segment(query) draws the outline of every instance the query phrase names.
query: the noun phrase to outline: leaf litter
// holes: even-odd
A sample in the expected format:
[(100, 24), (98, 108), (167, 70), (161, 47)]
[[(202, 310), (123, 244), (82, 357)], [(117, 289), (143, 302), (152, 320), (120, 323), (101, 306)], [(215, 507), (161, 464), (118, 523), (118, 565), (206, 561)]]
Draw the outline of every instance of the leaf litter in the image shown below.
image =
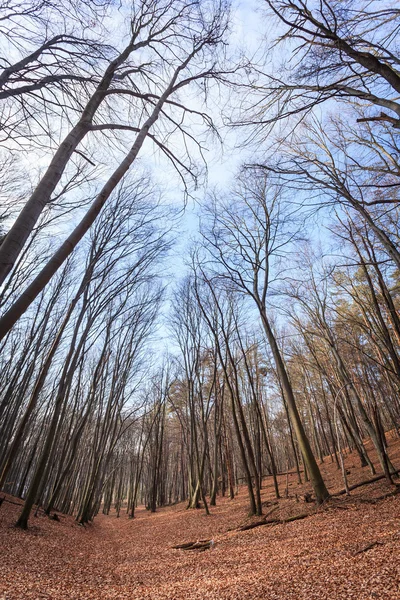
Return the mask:
[[(300, 520), (239, 531), (239, 527), (261, 519), (247, 517), (248, 504), (246, 490), (242, 487), (234, 500), (219, 497), (211, 515), (207, 517), (203, 510), (186, 510), (184, 503), (163, 508), (152, 514), (140, 506), (133, 521), (122, 512), (119, 520), (114, 512), (108, 516), (99, 514), (92, 525), (81, 527), (69, 516), (60, 515), (60, 523), (40, 514), (30, 520), (30, 529), (25, 532), (12, 527), (21, 508), (5, 500), (0, 508), (0, 600), (109, 600), (201, 600), (205, 599), (254, 600), (400, 600), (400, 495), (395, 495), (373, 503), (375, 499), (392, 490), (384, 480), (357, 489), (348, 497), (333, 498), (321, 508), (298, 499), (311, 489), (309, 484), (298, 485), (296, 474), (289, 476), (289, 498), (281, 499), (272, 515), (281, 521), (305, 512), (310, 515)], [(343, 487), (340, 472), (328, 457), (321, 468), (331, 492)], [(346, 458), (350, 485), (369, 478), (368, 470), (357, 467), (354, 454)], [(266, 514), (274, 501), (272, 482), (268, 477), (264, 482), (263, 497)], [(206, 551), (186, 551), (172, 546), (212, 540)], [(400, 441), (391, 442), (391, 456), (395, 465), (400, 466)], [(287, 476), (282, 476), (280, 484), (283, 492)], [(367, 442), (368, 451), (374, 459), (373, 449)], [(14, 502), (21, 500), (5, 497)]]

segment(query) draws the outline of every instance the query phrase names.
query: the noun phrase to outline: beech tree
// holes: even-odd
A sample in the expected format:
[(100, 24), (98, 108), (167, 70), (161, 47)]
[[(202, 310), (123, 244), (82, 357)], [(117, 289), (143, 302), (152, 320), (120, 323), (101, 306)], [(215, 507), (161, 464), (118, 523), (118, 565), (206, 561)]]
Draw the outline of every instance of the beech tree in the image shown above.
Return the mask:
[[(343, 2), (339, 0), (264, 0), (269, 9), (268, 18), (275, 18), (279, 36), (275, 39), (284, 62), (277, 72), (271, 73), (265, 70), (254, 93), (258, 101), (256, 111), (249, 117), (243, 117), (249, 124), (265, 126), (276, 120), (283, 120), (288, 117), (301, 118), (316, 107), (330, 100), (360, 104), (366, 111), (360, 120), (388, 123), (393, 127), (399, 128), (400, 106), (396, 97), (400, 90), (400, 78), (398, 74), (399, 61), (396, 40), (399, 12), (397, 7), (392, 4), (372, 3), (366, 0)], [(375, 107), (386, 109), (377, 115)]]
[[(218, 205), (216, 198), (212, 211), (210, 228), (203, 234), (210, 253), (216, 265), (216, 274), (223, 280), (253, 300), (260, 316), (261, 322), (275, 361), (277, 371), (285, 396), (290, 416), (305, 463), (311, 478), (318, 502), (323, 502), (329, 495), (321, 475), (298, 412), (293, 391), (282, 354), (279, 348), (268, 311), (267, 304), (272, 281), (280, 276), (279, 260), (289, 249), (290, 243), (294, 241), (298, 235), (293, 218), (294, 208), (283, 199), (281, 189), (276, 186), (269, 186), (268, 178), (262, 173), (248, 171), (238, 184), (237, 191), (233, 193), (234, 202), (229, 198), (222, 200), (222, 205)], [(290, 224), (295, 227), (291, 231)]]
[[(162, 290), (157, 286), (153, 266), (156, 260), (160, 259), (169, 247), (168, 230), (160, 231), (154, 222), (165, 210), (157, 207), (157, 201), (147, 179), (123, 186), (114, 197), (109, 207), (102, 215), (93, 233), (85, 269), (82, 274), (80, 283), (64, 308), (64, 314), (54, 333), (47, 353), (37, 374), (30, 398), (10, 444), (2, 466), (2, 484), (19, 451), (22, 439), (43, 392), (46, 381), (51, 374), (55, 379), (55, 398), (49, 426), (41, 453), (36, 462), (36, 472), (30, 479), (24, 510), (18, 522), (19, 526), (25, 528), (33, 503), (42, 496), (46, 488), (46, 479), (56, 457), (54, 442), (54, 437), (67, 434), (63, 427), (62, 414), (69, 410), (79, 389), (73, 386), (77, 375), (90, 349), (96, 347), (96, 339), (105, 335), (105, 342), (93, 380), (94, 387), (83, 403), (81, 409), (81, 417), (72, 428), (76, 432), (69, 436), (70, 456), (59, 467), (62, 471), (54, 492), (49, 500), (50, 506), (54, 505), (62, 485), (72, 468), (76, 450), (96, 404), (94, 393), (101, 373), (105, 376), (104, 370), (108, 362), (109, 345), (117, 334), (112, 332), (118, 318), (122, 319), (119, 334), (120, 355), (114, 357), (115, 369), (124, 384), (119, 390), (117, 380), (112, 390), (112, 406), (122, 412), (126, 399), (123, 392), (129, 381), (127, 374), (139, 359), (141, 349), (158, 306)], [(64, 349), (66, 353), (60, 373), (54, 363), (55, 358)], [(87, 497), (84, 515), (91, 510), (92, 497)], [(66, 332), (72, 335), (68, 343), (64, 341)], [(53, 294), (52, 300), (53, 306), (60, 295)], [(76, 419), (73, 410), (71, 418)], [(93, 475), (97, 485), (97, 475)]]
[[(44, 286), (91, 226), (108, 198), (134, 162), (144, 142), (148, 138), (164, 153), (180, 173), (194, 174), (189, 157), (179, 156), (165, 142), (174, 132), (186, 139), (192, 137), (185, 124), (187, 114), (197, 115), (208, 127), (211, 123), (206, 114), (181, 104), (178, 90), (204, 82), (216, 80), (223, 75), (217, 63), (218, 49), (223, 42), (227, 26), (227, 7), (221, 3), (210, 13), (204, 12), (198, 2), (155, 2), (146, 0), (134, 7), (125, 46), (114, 52), (114, 58), (105, 64), (103, 72), (94, 85), (75, 123), (54, 153), (46, 170), (7, 234), (0, 248), (0, 283), (9, 274), (44, 208), (50, 203), (63, 174), (74, 153), (89, 134), (95, 137), (111, 131), (122, 131), (134, 134), (124, 158), (114, 170), (84, 217), (31, 287), (17, 313), (10, 321), (14, 322)], [(117, 113), (126, 115), (126, 120), (121, 122), (116, 117)]]

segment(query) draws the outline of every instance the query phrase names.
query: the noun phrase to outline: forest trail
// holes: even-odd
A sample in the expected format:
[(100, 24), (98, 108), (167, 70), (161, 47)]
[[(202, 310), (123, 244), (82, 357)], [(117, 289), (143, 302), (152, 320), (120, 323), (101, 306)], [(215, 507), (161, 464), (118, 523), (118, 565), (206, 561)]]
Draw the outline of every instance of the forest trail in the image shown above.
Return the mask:
[[(133, 521), (124, 514), (98, 515), (93, 524), (83, 529), (70, 517), (62, 517), (59, 523), (42, 516), (32, 518), (30, 530), (24, 532), (11, 527), (20, 509), (5, 501), (0, 509), (0, 600), (78, 600), (82, 599), (181, 600), (223, 599), (282, 600), (371, 600), (400, 600), (400, 496), (393, 496), (374, 504), (370, 501), (390, 490), (384, 480), (354, 491), (348, 500), (343, 496), (330, 501), (327, 506), (301, 521), (273, 526), (265, 526), (242, 532), (237, 531), (238, 526), (248, 521), (246, 489), (241, 489), (234, 501), (218, 497), (217, 507), (211, 507), (212, 514), (207, 517), (203, 510), (188, 511), (183, 504), (160, 509), (153, 515), (140, 506)], [(290, 498), (282, 500), (273, 515), (280, 518), (316, 509), (314, 505), (296, 501), (295, 494), (308, 490), (308, 483), (298, 487), (294, 473), (289, 478)], [(214, 549), (199, 553), (172, 549), (173, 545), (205, 538), (215, 540)], [(358, 468), (356, 457), (351, 454), (346, 460), (351, 484), (369, 477), (367, 470)], [(342, 488), (339, 471), (327, 460), (322, 469), (332, 491)], [(266, 504), (273, 501), (272, 486), (267, 478), (262, 497)], [(392, 441), (391, 454), (399, 467), (400, 444)], [(282, 491), (286, 478), (281, 476)]]

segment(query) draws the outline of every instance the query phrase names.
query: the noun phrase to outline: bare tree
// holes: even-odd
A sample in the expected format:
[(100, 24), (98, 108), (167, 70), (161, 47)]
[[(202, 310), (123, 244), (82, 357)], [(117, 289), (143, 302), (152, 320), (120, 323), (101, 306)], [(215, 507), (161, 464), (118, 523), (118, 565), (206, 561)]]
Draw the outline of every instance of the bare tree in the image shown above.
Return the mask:
[(273, 280), (281, 276), (280, 258), (290, 250), (290, 245), (298, 236), (293, 218), (294, 207), (282, 198), (282, 190), (278, 187), (269, 185), (268, 178), (262, 173), (249, 171), (242, 178), (232, 198), (223, 199), (221, 205), (215, 204), (211, 216), (211, 224), (203, 235), (216, 266), (216, 273), (221, 279), (253, 300), (258, 311), (265, 334), (272, 352), (289, 411), (290, 416), (303, 457), (311, 478), (318, 503), (324, 501), (328, 494), (299, 415), (292, 387), (289, 379), (284, 360), (275, 336), (267, 304)]
[[(256, 88), (252, 90), (255, 107), (248, 118), (243, 114), (244, 122), (263, 127), (292, 116), (299, 119), (319, 105), (331, 99), (360, 104), (365, 110), (365, 114), (358, 119), (387, 123), (398, 129), (400, 125), (400, 105), (397, 99), (400, 88), (398, 68), (400, 62), (397, 41), (400, 14), (398, 8), (391, 3), (387, 5), (372, 4), (367, 0), (344, 3), (340, 0), (315, 2), (311, 0), (265, 0), (269, 10), (268, 18), (275, 18), (279, 34), (274, 41), (283, 63), (272, 72), (263, 72)], [(390, 112), (382, 112), (377, 116), (371, 109), (377, 106)]]
[[(133, 133), (134, 141), (129, 143), (130, 149), (106, 183), (82, 221), (65, 243), (53, 262), (52, 273), (76, 245), (92, 224), (110, 195), (134, 162), (144, 142), (148, 138), (165, 153), (179, 171), (192, 173), (191, 165), (185, 164), (185, 158), (177, 156), (165, 141), (174, 132), (183, 135), (184, 139), (190, 138), (190, 133), (186, 131), (184, 120), (189, 113), (195, 114), (210, 126), (210, 119), (201, 112), (188, 108), (180, 102), (178, 93), (182, 88), (218, 79), (222, 74), (216, 63), (217, 50), (223, 42), (227, 26), (226, 5), (220, 4), (208, 15), (197, 2), (176, 1), (167, 0), (159, 2), (145, 0), (134, 8), (129, 26), (130, 32), (125, 47), (109, 62), (82, 110), (76, 123), (56, 150), (43, 176), (9, 231), (0, 248), (0, 282), (4, 281), (25, 244), (45, 206), (52, 201), (52, 196), (74, 152), (89, 133), (112, 131), (123, 131)], [(127, 122), (114, 121), (116, 114), (120, 114), (118, 101), (120, 99), (128, 101)], [(160, 129), (151, 133), (157, 121), (161, 121)], [(109, 104), (116, 97), (116, 105)]]

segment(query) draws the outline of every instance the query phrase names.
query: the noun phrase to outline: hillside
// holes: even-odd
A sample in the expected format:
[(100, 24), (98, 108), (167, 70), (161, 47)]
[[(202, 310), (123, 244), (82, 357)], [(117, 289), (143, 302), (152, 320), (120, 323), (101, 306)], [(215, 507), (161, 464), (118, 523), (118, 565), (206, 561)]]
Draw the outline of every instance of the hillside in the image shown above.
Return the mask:
[[(27, 532), (12, 528), (19, 508), (6, 500), (0, 508), (0, 540), (2, 551), (0, 570), (0, 599), (5, 600), (46, 599), (50, 600), (107, 599), (173, 600), (214, 598), (223, 599), (315, 599), (394, 600), (400, 597), (400, 561), (398, 549), (400, 537), (400, 496), (394, 495), (376, 500), (392, 491), (384, 480), (358, 488), (348, 497), (336, 496), (320, 509), (295, 497), (311, 489), (306, 485), (298, 486), (293, 473), (289, 477), (289, 499), (283, 499), (275, 506), (271, 487), (267, 479), (264, 484), (263, 497), (266, 512), (271, 511), (271, 518), (282, 519), (307, 512), (314, 514), (296, 522), (258, 527), (247, 531), (238, 531), (238, 527), (248, 522), (246, 489), (241, 489), (234, 501), (220, 497), (209, 518), (202, 510), (188, 511), (183, 504), (160, 509), (154, 515), (139, 506), (135, 520), (122, 517), (100, 515), (87, 527), (79, 526), (71, 517), (60, 515), (60, 523), (38, 515)], [(340, 473), (327, 458), (321, 468), (331, 493), (342, 489)], [(350, 485), (369, 478), (368, 470), (359, 468), (354, 454), (346, 458)], [(214, 539), (213, 549), (202, 552), (172, 549), (174, 545), (200, 539)], [(400, 467), (400, 442), (392, 439), (389, 451), (395, 465)], [(285, 486), (286, 477), (281, 475), (281, 488)], [(371, 445), (367, 443), (368, 451), (375, 457)], [(8, 496), (12, 502), (21, 502)]]

